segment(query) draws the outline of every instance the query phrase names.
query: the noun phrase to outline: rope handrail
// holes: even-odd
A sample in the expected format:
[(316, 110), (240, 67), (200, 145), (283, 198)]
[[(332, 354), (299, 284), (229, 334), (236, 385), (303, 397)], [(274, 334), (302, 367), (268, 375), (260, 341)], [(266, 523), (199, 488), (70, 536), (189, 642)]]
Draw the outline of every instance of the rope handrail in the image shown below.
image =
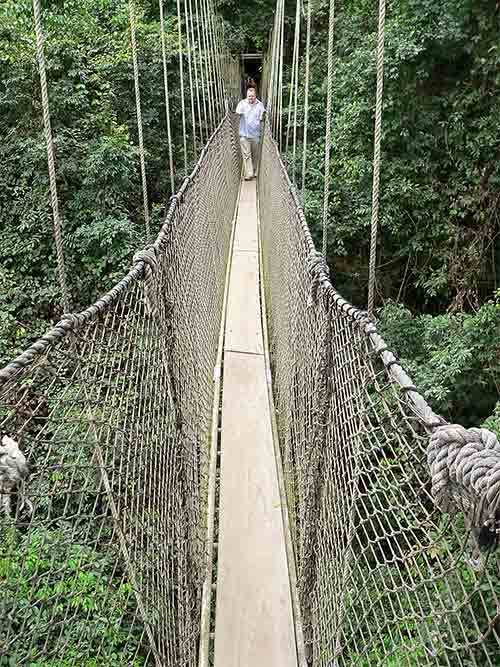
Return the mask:
[[(432, 635), (433, 656), (452, 651), (461, 665), (473, 663), (475, 654), (491, 658), (498, 654), (498, 637), (489, 630), (497, 623), (495, 558), (489, 556), (500, 542), (500, 442), (491, 431), (451, 425), (433, 411), (395, 355), (391, 352), (368, 314), (348, 302), (333, 286), (324, 257), (316, 249), (295, 187), (291, 181), (271, 132), (266, 127), (259, 184), (263, 272), (273, 376), (273, 390), (297, 568), (297, 586), (309, 665), (324, 666), (325, 656), (340, 667), (362, 662), (378, 664), (401, 663), (429, 647), (424, 638)], [(444, 619), (453, 618), (457, 634), (441, 630)], [(415, 629), (410, 638), (398, 634), (402, 621)], [(476, 572), (461, 588), (457, 588), (466, 567)], [(399, 596), (394, 596), (394, 585), (401, 586)]]
[(305, 242), (308, 248), (309, 255), (312, 260), (321, 260), (313, 262), (313, 270), (317, 275), (317, 282), (321, 285), (333, 307), (354, 322), (369, 338), (374, 350), (381, 358), (390, 375), (407, 393), (409, 398), (414, 402), (416, 413), (422, 419), (422, 423), (431, 429), (442, 425), (444, 421), (441, 417), (437, 416), (422, 395), (416, 391), (414, 384), (405, 370), (398, 362), (397, 358), (388, 348), (383, 338), (378, 334), (376, 325), (365, 310), (360, 309), (349, 302), (338, 292), (331, 281), (329, 271), (322, 255), (317, 251), (295, 186), (292, 182), (283, 161), (276, 142), (270, 133), (266, 139), (271, 142), (295, 203)]
[(154, 243), (146, 246), (135, 254), (133, 264), (128, 273), (112, 288), (88, 307), (81, 311), (66, 314), (42, 336), (0, 370), (0, 385), (10, 379), (20, 370), (28, 367), (53, 344), (97, 317), (102, 312), (114, 306), (131, 285), (142, 278), (147, 264), (155, 271), (157, 266), (150, 260), (151, 254), (156, 255), (168, 242), (170, 226), (179, 203), (192, 186), (206, 158), (207, 153), (211, 145), (222, 131), (225, 125), (231, 121), (229, 112), (220, 122), (215, 131), (208, 140), (201, 153), (199, 158), (190, 175), (184, 179), (180, 188), (172, 197), (165, 219)]
[[(192, 172), (172, 199), (157, 240), (134, 255), (131, 270), (108, 292), (84, 311), (68, 314), (0, 373), (0, 425), (15, 446), (19, 445), (30, 470), (13, 485), (5, 475), (5, 451), (0, 443), (0, 560), (10, 568), (2, 582), (2, 607), (6, 612), (0, 633), (0, 661), (6, 654), (17, 662), (53, 661), (68, 651), (106, 663), (113, 653), (136, 663), (186, 667), (197, 663), (202, 602), (207, 579), (210, 536), (205, 512), (214, 407), (213, 378), (218, 356), (220, 326), (234, 213), (240, 186), (241, 159), (234, 118), (226, 114), (210, 138)], [(16, 619), (37, 617), (26, 635)]]

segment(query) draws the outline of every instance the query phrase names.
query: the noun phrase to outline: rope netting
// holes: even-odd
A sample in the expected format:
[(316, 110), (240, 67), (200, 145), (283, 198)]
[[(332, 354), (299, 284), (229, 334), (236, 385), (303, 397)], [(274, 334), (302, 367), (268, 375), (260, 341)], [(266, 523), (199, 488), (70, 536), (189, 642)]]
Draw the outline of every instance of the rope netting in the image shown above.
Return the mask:
[[(136, 256), (132, 270), (114, 289), (82, 313), (65, 316), (52, 330), (0, 373), (0, 645), (0, 664), (60, 667), (166, 665), (178, 667), (197, 664), (202, 586), (207, 570), (206, 517), (210, 425), (213, 402), (213, 385), (232, 221), (239, 188), (240, 158), (234, 124), (227, 115), (209, 141), (195, 169), (173, 200), (157, 241)], [(25, 481), (26, 470), (21, 449), (30, 471)]]
[(292, 537), (296, 561), (299, 607), (308, 664), (317, 666), (434, 665), (462, 666), (497, 665), (500, 646), (499, 562), (494, 551), (500, 526), (500, 444), (489, 431), (447, 425), (430, 410), (364, 313), (344, 301), (331, 285), (326, 264), (314, 247), (298, 199), (268, 128), (263, 145), (258, 188), (263, 250), (263, 265), (276, 413)]

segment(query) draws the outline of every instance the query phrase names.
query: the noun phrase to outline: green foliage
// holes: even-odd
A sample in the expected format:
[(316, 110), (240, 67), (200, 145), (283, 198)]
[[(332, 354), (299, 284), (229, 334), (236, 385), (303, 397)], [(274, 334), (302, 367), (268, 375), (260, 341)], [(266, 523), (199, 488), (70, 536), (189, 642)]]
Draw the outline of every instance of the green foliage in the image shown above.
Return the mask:
[[(500, 12), (496, 3), (448, 0), (442, 2), (399, 0), (387, 8), (383, 120), (378, 289), (387, 298), (401, 294), (405, 302), (419, 309), (438, 310), (475, 308), (491, 293), (499, 249), (498, 243), (500, 196), (500, 77)], [(373, 3), (348, 0), (337, 13), (333, 110), (329, 258), (342, 292), (356, 302), (365, 305), (371, 201), (375, 83), (376, 10)], [(314, 8), (309, 141), (306, 180), (308, 192), (305, 204), (317, 241), (320, 237), (323, 182), (325, 80), (327, 7), (324, 2)], [(299, 122), (303, 125), (304, 66), (302, 62)]]
[(490, 415), (496, 403), (500, 385), (500, 304), (491, 302), (484, 305), (474, 314), (459, 313), (434, 316), (426, 314), (414, 316), (405, 306), (391, 303), (381, 309), (378, 327), (389, 346), (399, 355), (402, 365), (410, 374), (416, 385), (437, 412), (452, 421), (457, 421), (466, 425), (476, 425)]
[[(142, 629), (133, 612), (133, 594), (130, 584), (118, 576), (116, 570), (116, 553), (109, 547), (99, 550), (78, 544), (68, 525), (54, 530), (33, 529), (26, 537), (12, 526), (3, 529), (0, 542), (0, 581), (2, 589), (0, 608), (2, 617), (11, 619), (11, 627), (23, 640), (16, 641), (14, 654), (11, 649), (0, 661), (1, 667), (10, 667), (28, 659), (30, 667), (66, 667), (77, 664), (81, 667), (97, 667), (102, 664), (112, 667), (140, 667), (146, 663), (140, 655)], [(7, 638), (0, 627), (0, 657)], [(114, 583), (110, 583), (110, 575), (115, 575)]]
[[(133, 251), (145, 241), (137, 144), (137, 129), (131, 59), (128, 44), (128, 7), (117, 0), (72, 2), (47, 4), (43, 13), (48, 84), (57, 166), (57, 181), (69, 284), (74, 308), (83, 307), (112, 285), (130, 264)], [(0, 295), (0, 357), (16, 351), (20, 332), (58, 316), (60, 297), (57, 278), (38, 72), (35, 63), (35, 42), (30, 1), (7, 0), (0, 4), (0, 141), (0, 281), (6, 288)], [(168, 198), (167, 143), (158, 139), (166, 134), (158, 17), (150, 18), (137, 2), (142, 105), (150, 198), (156, 211)], [(170, 70), (170, 83), (175, 91), (177, 82), (175, 18), (167, 14), (167, 54)], [(171, 104), (172, 123), (176, 146), (179, 142), (180, 102), (174, 94)], [(152, 221), (158, 225), (160, 216), (156, 213)]]

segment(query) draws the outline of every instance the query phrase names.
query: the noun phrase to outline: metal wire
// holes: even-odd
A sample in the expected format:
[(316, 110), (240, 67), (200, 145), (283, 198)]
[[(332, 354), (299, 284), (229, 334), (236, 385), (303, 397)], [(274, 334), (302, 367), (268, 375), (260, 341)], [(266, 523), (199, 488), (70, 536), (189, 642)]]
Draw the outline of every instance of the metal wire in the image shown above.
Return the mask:
[(199, 638), (201, 594), (206, 571), (206, 503), (210, 426), (213, 401), (213, 383), (232, 219), (238, 193), (241, 159), (234, 121), (226, 116), (191, 175), (174, 198), (156, 244), (137, 254), (133, 269), (114, 289), (82, 313), (69, 315), (21, 357), (0, 373), (0, 430), (18, 442), (32, 471), (19, 496), (9, 492), (12, 514), (7, 514), (0, 502), (0, 663), (31, 666), (63, 664), (72, 667), (91, 665), (196, 667)]

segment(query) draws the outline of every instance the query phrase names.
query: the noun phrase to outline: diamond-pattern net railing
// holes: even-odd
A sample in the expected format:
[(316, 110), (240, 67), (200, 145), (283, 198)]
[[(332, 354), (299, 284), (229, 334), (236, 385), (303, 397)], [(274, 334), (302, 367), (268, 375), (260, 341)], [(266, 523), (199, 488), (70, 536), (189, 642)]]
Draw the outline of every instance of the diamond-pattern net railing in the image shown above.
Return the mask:
[[(499, 566), (496, 554), (478, 550), (478, 532), (483, 525), (492, 548), (498, 539), (498, 520), (490, 530), (484, 527), (485, 513), (474, 496), (464, 508), (467, 526), (474, 525), (476, 541), (465, 528), (463, 512), (444, 514), (435, 506), (427, 458), (430, 433), (449, 428), (431, 412), (365, 315), (345, 302), (331, 285), (324, 261), (314, 248), (298, 201), (269, 132), (265, 135), (259, 180), (259, 201), (270, 350), (277, 421), (297, 573), (298, 598), (308, 664), (317, 666), (436, 665), (461, 666), (498, 665), (500, 650), (500, 605)], [(473, 439), (486, 431), (454, 429)]]
[[(51, 332), (0, 373), (0, 436), (9, 447), (0, 450), (0, 665), (28, 665), (32, 667), (137, 667), (145, 665), (192, 666), (197, 664), (201, 595), (206, 569), (206, 503), (210, 423), (213, 401), (213, 383), (232, 221), (239, 187), (240, 157), (233, 123), (228, 115), (211, 138), (194, 171), (172, 203), (156, 243), (136, 256), (134, 268), (112, 291), (85, 312), (65, 317)], [(22, 461), (16, 447), (23, 451), (31, 472), (22, 484)]]

